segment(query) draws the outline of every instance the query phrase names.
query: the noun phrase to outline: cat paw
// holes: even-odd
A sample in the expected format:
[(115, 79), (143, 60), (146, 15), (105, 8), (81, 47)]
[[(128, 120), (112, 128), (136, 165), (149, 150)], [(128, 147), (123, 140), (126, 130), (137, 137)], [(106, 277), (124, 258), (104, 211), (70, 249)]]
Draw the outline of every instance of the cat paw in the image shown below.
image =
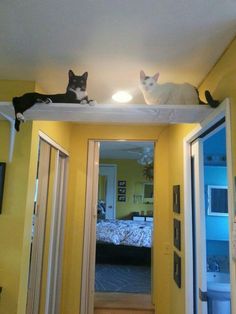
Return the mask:
[(85, 100), (83, 100), (79, 103), (83, 105), (89, 103)]
[(24, 115), (21, 113), (17, 113), (16, 116), (17, 120), (20, 120), (18, 121), (24, 122), (25, 120)]
[(52, 100), (49, 98), (44, 99), (38, 98), (36, 99), (36, 103), (43, 103), (47, 104), (52, 103)]
[(36, 103), (44, 103), (44, 101), (42, 99), (38, 98), (36, 99)]
[(94, 106), (98, 104), (97, 103), (95, 100), (90, 100), (89, 103), (90, 106)]
[(52, 103), (52, 100), (49, 98), (45, 98), (47, 99), (43, 102), (47, 104)]

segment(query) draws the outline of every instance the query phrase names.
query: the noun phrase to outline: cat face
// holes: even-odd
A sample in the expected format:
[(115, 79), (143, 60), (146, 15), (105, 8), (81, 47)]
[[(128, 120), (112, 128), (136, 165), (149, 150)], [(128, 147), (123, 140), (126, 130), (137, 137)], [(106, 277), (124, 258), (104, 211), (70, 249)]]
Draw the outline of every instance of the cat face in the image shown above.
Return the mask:
[(141, 71), (140, 74), (140, 86), (141, 90), (145, 91), (146, 92), (150, 92), (154, 90), (156, 86), (157, 81), (159, 77), (159, 73), (156, 73), (154, 76), (150, 77), (145, 75), (144, 71)]
[(85, 72), (83, 75), (79, 76), (75, 75), (72, 70), (69, 70), (68, 76), (69, 74), (69, 79), (68, 88), (72, 91), (78, 92), (80, 91), (85, 92), (86, 90), (87, 82), (88, 72)]
[(67, 91), (71, 91), (75, 93), (76, 95), (76, 99), (79, 100), (80, 100), (87, 96), (86, 88), (87, 84), (88, 71), (87, 73), (86, 71), (83, 75), (79, 76), (75, 75), (72, 70), (69, 70), (69, 74), (68, 72), (69, 78), (69, 82), (67, 87)]

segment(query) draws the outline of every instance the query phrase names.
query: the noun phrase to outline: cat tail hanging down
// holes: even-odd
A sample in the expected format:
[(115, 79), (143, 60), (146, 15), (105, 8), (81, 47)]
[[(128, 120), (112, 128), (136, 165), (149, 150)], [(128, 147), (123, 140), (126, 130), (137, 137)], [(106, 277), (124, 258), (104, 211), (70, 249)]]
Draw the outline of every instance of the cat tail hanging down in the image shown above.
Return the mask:
[(219, 106), (220, 102), (220, 101), (213, 99), (212, 95), (211, 95), (210, 91), (206, 90), (205, 92), (205, 96), (206, 100), (210, 107), (215, 108)]
[(210, 107), (215, 108), (219, 106), (220, 102), (217, 100), (213, 99), (213, 98), (209, 90), (206, 90), (205, 92), (205, 96), (207, 103), (204, 102), (200, 99), (198, 90), (196, 89), (198, 95), (199, 103), (200, 104), (208, 104)]

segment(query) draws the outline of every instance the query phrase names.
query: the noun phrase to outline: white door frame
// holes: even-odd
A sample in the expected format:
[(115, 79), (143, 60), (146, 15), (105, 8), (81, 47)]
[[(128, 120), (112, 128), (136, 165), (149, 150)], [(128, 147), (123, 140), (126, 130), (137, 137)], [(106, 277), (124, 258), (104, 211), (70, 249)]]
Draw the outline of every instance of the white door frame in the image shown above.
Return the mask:
[(80, 313), (87, 314), (94, 314), (94, 288), (95, 266), (96, 235), (97, 208), (98, 188), (99, 159), (100, 141), (90, 140), (89, 139), (88, 148), (87, 178), (86, 191), (86, 199), (84, 227), (84, 233), (83, 256), (82, 273), (81, 294), (81, 298)]
[(46, 209), (48, 184), (49, 172), (50, 150), (50, 145), (44, 142), (39, 143), (41, 152), (39, 159), (39, 172), (41, 177), (39, 181), (38, 188), (38, 192), (35, 211), (34, 234), (32, 241), (32, 249), (30, 266), (29, 275), (29, 284), (27, 296), (27, 305), (26, 314), (37, 314), (39, 310), (40, 294), (40, 288), (42, 268), (43, 253), (44, 239), (45, 225)]
[(234, 218), (234, 183), (232, 167), (231, 133), (230, 106), (229, 99), (227, 99), (222, 102), (220, 106), (213, 111), (201, 124), (186, 137), (185, 137), (183, 142), (184, 150), (184, 217), (185, 225), (184, 223), (185, 245), (185, 314), (193, 314), (193, 262), (192, 245), (193, 241), (192, 236), (192, 218), (191, 175), (191, 143), (203, 133), (220, 120), (225, 117), (226, 137), (227, 166), (228, 186), (228, 200), (229, 222), (229, 237), (230, 241), (229, 245), (230, 261), (231, 291), (231, 305), (232, 313), (236, 312), (236, 300), (233, 295), (236, 291), (236, 269), (232, 257), (232, 230)]
[(198, 314), (208, 314), (208, 308), (206, 300), (202, 300), (199, 295), (201, 290), (203, 296), (207, 290), (207, 286), (206, 273), (207, 269), (206, 254), (206, 241), (205, 208), (204, 185), (204, 171), (203, 148), (203, 144), (204, 140), (199, 137), (191, 146), (191, 156), (194, 157), (193, 171), (194, 173), (193, 180), (194, 178), (194, 191), (192, 192), (194, 195), (194, 210), (192, 214), (195, 216), (194, 223), (195, 221), (195, 246), (196, 254), (195, 258), (196, 265), (195, 269), (197, 273), (197, 277), (195, 273), (196, 283), (196, 287), (195, 296), (197, 301), (196, 304)]
[[(94, 297), (95, 265), (96, 243), (96, 233), (97, 211), (98, 187), (99, 163), (99, 156), (100, 142), (104, 141), (106, 140), (100, 139), (98, 140), (88, 140), (88, 151), (87, 172), (86, 195), (85, 217), (84, 222), (84, 239), (83, 248), (82, 273), (80, 302), (80, 313), (87, 314), (94, 314)], [(151, 139), (152, 140), (141, 140), (153, 142), (155, 146), (155, 140)], [(131, 140), (127, 140), (134, 142), (139, 140)], [(153, 248), (154, 246), (154, 238), (153, 240)]]

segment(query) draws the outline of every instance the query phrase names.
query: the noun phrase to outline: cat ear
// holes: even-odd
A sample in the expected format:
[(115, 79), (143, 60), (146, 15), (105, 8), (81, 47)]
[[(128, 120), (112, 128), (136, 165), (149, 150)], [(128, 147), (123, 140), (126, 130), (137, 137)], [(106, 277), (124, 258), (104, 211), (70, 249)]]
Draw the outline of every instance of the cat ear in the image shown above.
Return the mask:
[(71, 78), (75, 76), (72, 70), (69, 70), (68, 74), (69, 76), (69, 78)]
[(143, 70), (141, 70), (140, 73), (140, 80), (144, 81), (142, 80), (144, 80), (146, 76)]
[(88, 77), (88, 72), (86, 72), (81, 76), (83, 76), (86, 81)]
[(157, 81), (159, 77), (160, 73), (159, 72), (157, 73), (153, 76), (153, 78), (157, 83)]

